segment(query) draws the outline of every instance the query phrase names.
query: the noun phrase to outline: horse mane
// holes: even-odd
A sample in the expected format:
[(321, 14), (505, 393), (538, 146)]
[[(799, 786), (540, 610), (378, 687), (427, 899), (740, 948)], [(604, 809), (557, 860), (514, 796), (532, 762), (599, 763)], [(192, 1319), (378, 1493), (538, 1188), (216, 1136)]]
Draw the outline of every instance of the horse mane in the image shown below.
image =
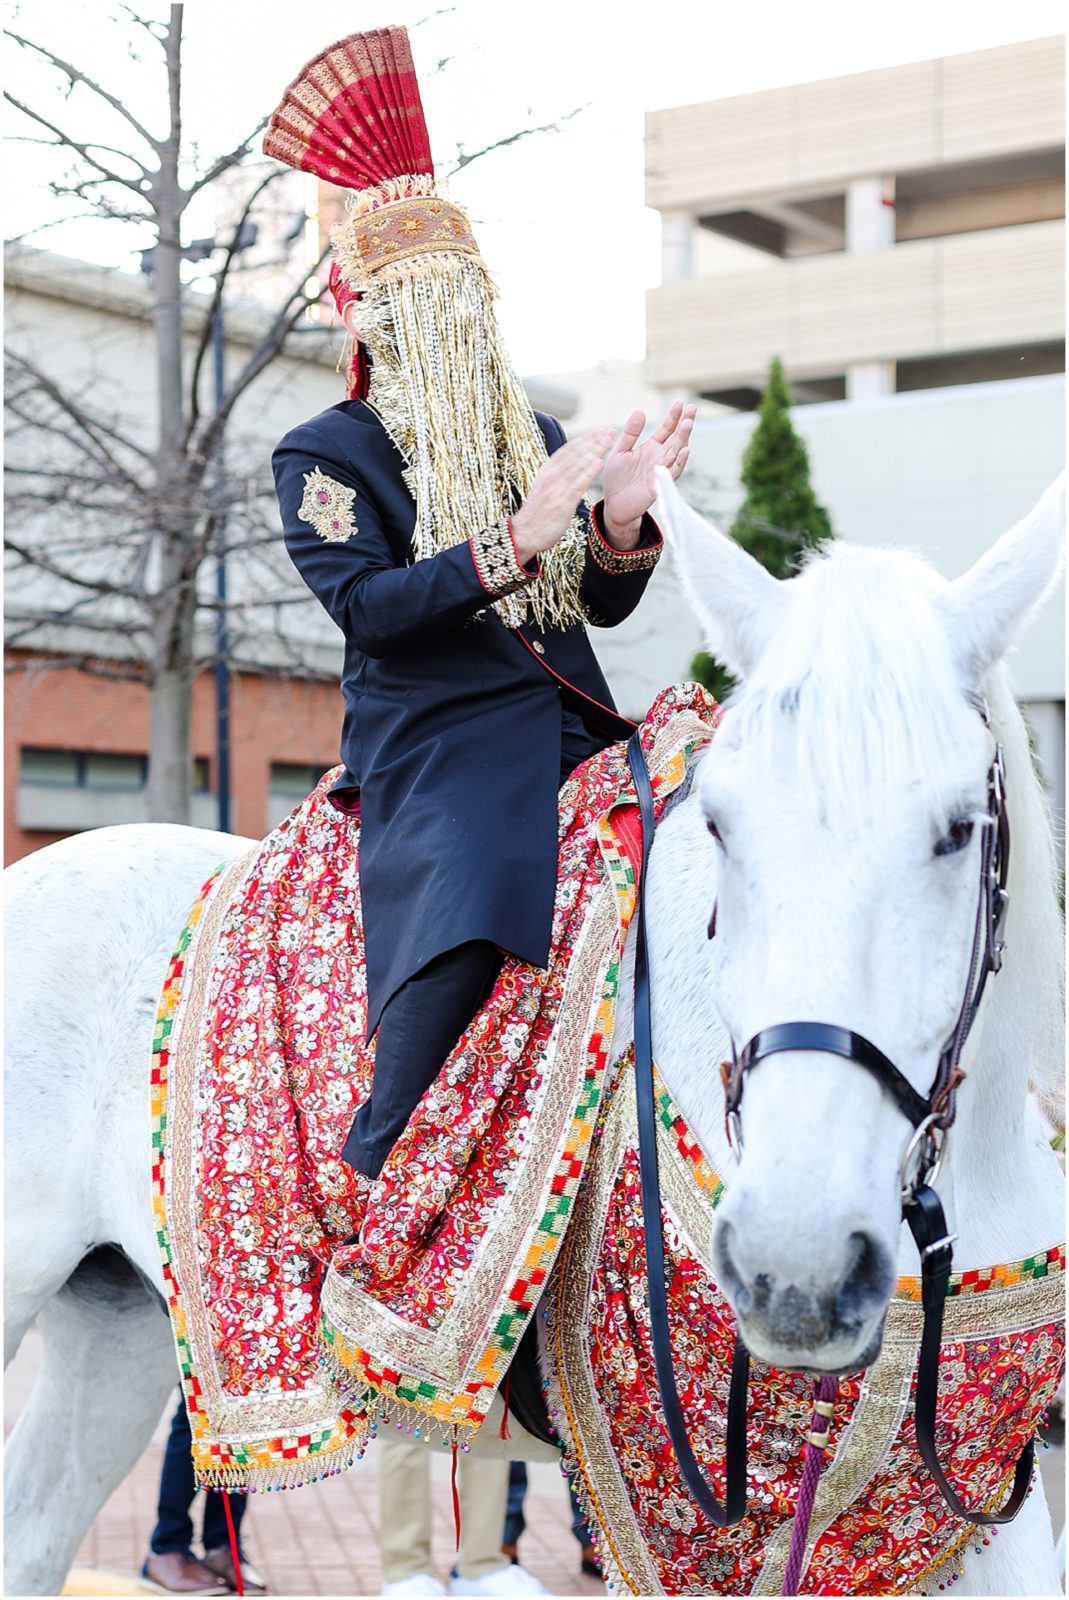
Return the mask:
[(1008, 671), (1000, 664), (985, 683), (995, 734), (1003, 746), (1011, 833), (1011, 848), (1008, 884), (1010, 895), (1004, 931), (1007, 947), (1003, 973), (993, 982), (983, 1040), (996, 1061), (1011, 1061), (1027, 1048), (1029, 1081), (1049, 1117), (1061, 1128), (1065, 1120), (1065, 1044), (1063, 947), (1064, 926), (1059, 899), (1060, 872), (1049, 803), (1033, 761), (1027, 726), (1012, 693)]
[[(794, 580), (788, 628), (765, 650), (755, 671), (731, 697), (733, 736), (743, 743), (773, 737), (787, 715), (799, 754), (800, 799), (844, 828), (871, 816), (874, 804), (887, 806), (886, 822), (903, 796), (902, 773), (909, 773), (935, 815), (946, 823), (963, 797), (947, 791), (947, 756), (960, 742), (961, 683), (944, 620), (935, 602), (946, 583), (922, 557), (905, 549), (867, 549), (837, 543), (812, 555)], [(1014, 699), (1005, 667), (999, 664), (981, 686), (991, 709), (993, 732), (1004, 748), (1012, 837), (1004, 973), (992, 987), (984, 1034), (997, 1060), (1009, 1060), (1028, 1050), (1030, 1081), (1052, 1115), (1061, 1122), (1064, 1103), (1063, 935), (1058, 896), (1057, 858), (1047, 802), (1031, 756), (1026, 726)]]

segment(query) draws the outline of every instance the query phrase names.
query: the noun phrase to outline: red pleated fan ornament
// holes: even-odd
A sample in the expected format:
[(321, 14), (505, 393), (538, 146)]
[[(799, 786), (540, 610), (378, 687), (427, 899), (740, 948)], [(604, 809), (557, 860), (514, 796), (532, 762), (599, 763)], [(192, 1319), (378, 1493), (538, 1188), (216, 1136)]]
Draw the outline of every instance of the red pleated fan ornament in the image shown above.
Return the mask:
[(269, 124), (262, 146), (266, 154), (341, 187), (354, 190), (386, 187), (399, 176), (421, 174), (432, 177), (435, 168), (406, 28), (394, 26), (350, 36), (332, 45), (308, 62), (288, 87)]

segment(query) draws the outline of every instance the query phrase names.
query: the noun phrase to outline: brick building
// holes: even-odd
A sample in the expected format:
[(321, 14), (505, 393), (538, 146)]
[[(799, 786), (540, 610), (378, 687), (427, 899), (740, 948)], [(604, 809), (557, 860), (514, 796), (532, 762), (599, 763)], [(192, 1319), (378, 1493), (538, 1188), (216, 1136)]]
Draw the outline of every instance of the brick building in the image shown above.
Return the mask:
[[(119, 615), (113, 631), (34, 625), (33, 618), (64, 609), (69, 596), (46, 574), (8, 563), (5, 760), (5, 860), (9, 862), (68, 833), (111, 823), (145, 820), (149, 696), (145, 686), (113, 676), (138, 670), (126, 620)], [(232, 831), (261, 837), (336, 759), (342, 708), (339, 693), (340, 637), (312, 599), (269, 614), (257, 602), (268, 588), (298, 603), (304, 589), (280, 547), (259, 556), (259, 589), (239, 558), (230, 576), (234, 594), (251, 600), (235, 614), (232, 660)], [(152, 334), (147, 284), (139, 277), (16, 247), (5, 252), (8, 342), (84, 395), (91, 385), (93, 403), (151, 446), (154, 427)], [(269, 486), (269, 449), (291, 425), (340, 398), (330, 335), (321, 327), (301, 341), (298, 355), (280, 358), (238, 404), (231, 429), (231, 451), (249, 458), (249, 485)], [(211, 671), (194, 683), (194, 824), (217, 827), (216, 737)], [(237, 362), (262, 330), (264, 313), (245, 305), (228, 315), (228, 358)], [(194, 300), (187, 313), (191, 344), (204, 313)], [(28, 447), (16, 430), (8, 460), (22, 461)], [(29, 450), (39, 453), (48, 436), (30, 436)], [(91, 670), (63, 664), (65, 653)]]
[[(342, 661), (341, 635), (304, 586), (284, 551), (271, 492), (269, 462), (272, 446), (289, 428), (344, 397), (337, 366), (339, 341), (322, 317), (309, 325), (237, 403), (229, 432), (229, 460), (264, 505), (262, 547), (228, 562), (230, 595), (238, 602), (231, 619), (231, 831), (260, 838), (305, 795), (322, 772), (336, 763), (343, 708), (338, 684)], [(13, 562), (7, 572), (5, 715), (5, 863), (73, 832), (103, 825), (145, 820), (149, 695), (144, 684), (115, 678), (137, 668), (127, 620), (78, 628), (74, 606), (61, 627), (39, 619), (64, 612), (72, 596), (48, 575)], [(112, 415), (151, 449), (154, 436), (154, 355), (148, 285), (138, 277), (14, 245), (4, 252), (8, 343)], [(218, 827), (216, 728), (212, 672), (206, 669), (195, 681), (192, 744), (194, 768), (193, 824)], [(227, 358), (235, 366), (262, 333), (268, 313), (251, 300), (227, 309)], [(534, 404), (567, 418), (576, 405), (568, 391), (537, 383), (530, 386)], [(8, 461), (36, 467), (47, 435), (20, 436), (15, 428)], [(191, 356), (206, 302), (190, 295), (185, 318)], [(209, 660), (212, 641), (202, 638), (200, 655)]]

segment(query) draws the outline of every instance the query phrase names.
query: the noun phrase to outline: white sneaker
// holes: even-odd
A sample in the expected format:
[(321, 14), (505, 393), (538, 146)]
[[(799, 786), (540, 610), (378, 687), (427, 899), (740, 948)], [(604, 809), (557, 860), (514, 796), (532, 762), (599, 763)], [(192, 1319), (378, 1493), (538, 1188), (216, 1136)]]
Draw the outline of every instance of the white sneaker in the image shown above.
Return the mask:
[(380, 1592), (381, 1596), (444, 1596), (447, 1592), (445, 1586), (429, 1572), (422, 1572), (408, 1578), (384, 1584)]
[(517, 1563), (512, 1563), (479, 1579), (463, 1579), (455, 1576), (451, 1581), (450, 1592), (456, 1596), (475, 1596), (500, 1597), (542, 1595), (550, 1593), (533, 1574)]

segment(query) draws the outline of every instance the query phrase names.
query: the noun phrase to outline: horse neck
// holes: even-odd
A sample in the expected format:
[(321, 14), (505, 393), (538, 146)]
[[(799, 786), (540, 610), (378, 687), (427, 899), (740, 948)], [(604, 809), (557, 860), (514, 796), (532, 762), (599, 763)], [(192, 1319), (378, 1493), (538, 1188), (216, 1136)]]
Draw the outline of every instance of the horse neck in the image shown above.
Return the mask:
[(1058, 1241), (1062, 1227), (1061, 1178), (1040, 1118), (1041, 1104), (1052, 1110), (1062, 1082), (1064, 1043), (1060, 957), (1062, 934), (1057, 896), (1053, 840), (1043, 793), (1032, 765), (1027, 732), (1001, 669), (986, 684), (994, 734), (1004, 748), (1011, 837), (1008, 907), (1004, 935), (1007, 945), (1002, 971), (990, 978), (984, 1004), (964, 1058), (968, 1076), (959, 1091), (957, 1119), (948, 1141), (947, 1158), (939, 1185), (959, 1235), (957, 1258), (960, 1265), (1015, 1259)]

